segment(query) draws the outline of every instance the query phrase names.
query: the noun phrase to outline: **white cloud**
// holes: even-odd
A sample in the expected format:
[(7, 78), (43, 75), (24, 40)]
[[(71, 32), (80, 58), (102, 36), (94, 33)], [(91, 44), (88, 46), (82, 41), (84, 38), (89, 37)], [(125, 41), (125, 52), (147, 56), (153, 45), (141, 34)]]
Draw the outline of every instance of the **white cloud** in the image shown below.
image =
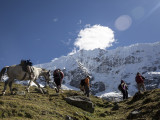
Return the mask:
[(85, 27), (88, 28), (86, 27), (91, 27), (91, 25), (90, 24), (86, 24)]
[(115, 42), (114, 35), (114, 33), (110, 28), (105, 26), (97, 25), (89, 26), (91, 25), (86, 25), (85, 29), (81, 30), (78, 35), (78, 37), (75, 42), (74, 45), (80, 49), (81, 51), (81, 49), (88, 50), (92, 50), (98, 48), (105, 49), (113, 45), (111, 44)]

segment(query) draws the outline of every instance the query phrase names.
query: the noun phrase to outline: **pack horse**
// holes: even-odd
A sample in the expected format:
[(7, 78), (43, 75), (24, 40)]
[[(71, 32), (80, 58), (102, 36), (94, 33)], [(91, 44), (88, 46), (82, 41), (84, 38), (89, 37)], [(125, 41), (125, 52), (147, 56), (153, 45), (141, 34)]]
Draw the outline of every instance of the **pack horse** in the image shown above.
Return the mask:
[(5, 94), (8, 83), (9, 85), (9, 86), (11, 94), (13, 94), (12, 88), (12, 84), (15, 79), (20, 80), (30, 80), (27, 88), (27, 92), (29, 92), (29, 89), (32, 82), (33, 82), (37, 85), (41, 92), (42, 93), (43, 93), (43, 89), (40, 86), (36, 80), (38, 79), (38, 77), (42, 76), (44, 77), (46, 82), (49, 83), (50, 79), (50, 69), (49, 71), (45, 69), (39, 68), (33, 66), (31, 67), (32, 69), (32, 77), (29, 76), (31, 75), (22, 69), (24, 68), (20, 65), (15, 65), (11, 66), (7, 66), (2, 69), (0, 73), (0, 81), (2, 77), (6, 72), (9, 78), (7, 78), (9, 79), (5, 81), (4, 88), (2, 92), (3, 96)]

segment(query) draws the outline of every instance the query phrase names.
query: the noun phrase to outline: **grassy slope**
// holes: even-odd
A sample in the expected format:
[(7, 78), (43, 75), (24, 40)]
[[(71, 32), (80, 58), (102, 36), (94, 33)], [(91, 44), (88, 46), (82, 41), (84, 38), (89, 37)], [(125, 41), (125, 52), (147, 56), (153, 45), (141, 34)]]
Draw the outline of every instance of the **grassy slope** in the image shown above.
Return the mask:
[[(91, 101), (95, 104), (95, 111), (94, 113), (90, 113), (85, 111), (81, 109), (68, 104), (64, 99), (65, 97), (70, 96), (77, 95), (81, 95), (81, 93), (77, 91), (63, 91), (65, 92), (58, 95), (57, 95), (53, 89), (47, 88), (48, 92), (48, 94), (43, 94), (45, 95), (40, 94), (36, 89), (36, 87), (31, 87), (31, 93), (27, 93), (26, 95), (11, 95), (9, 94), (9, 90), (8, 88), (5, 96), (0, 96), (0, 119), (7, 120), (26, 120), (30, 119), (51, 120), (63, 120), (69, 118), (69, 117), (76, 120), (113, 120), (138, 119), (144, 120), (149, 119), (147, 120), (153, 119), (157, 120), (160, 119), (160, 89), (156, 89), (152, 91), (148, 91), (144, 93), (139, 95), (135, 95), (134, 97), (124, 101), (118, 103), (110, 102), (100, 99), (94, 96), (90, 97)], [(19, 91), (24, 91), (25, 87), (21, 85), (14, 84), (12, 88), (18, 88)], [(2, 91), (4, 83), (0, 83), (0, 91)], [(139, 111), (139, 113), (134, 115), (131, 114), (132, 111)]]

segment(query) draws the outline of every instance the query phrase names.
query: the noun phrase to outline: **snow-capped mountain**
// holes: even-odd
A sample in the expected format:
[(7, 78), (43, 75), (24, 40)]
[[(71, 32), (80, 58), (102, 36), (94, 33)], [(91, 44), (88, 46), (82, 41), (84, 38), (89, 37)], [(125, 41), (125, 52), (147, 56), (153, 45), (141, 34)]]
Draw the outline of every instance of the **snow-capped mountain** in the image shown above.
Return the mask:
[(49, 63), (39, 64), (35, 66), (40, 67), (48, 69), (52, 71), (58, 68), (62, 69), (65, 75), (63, 84), (67, 86), (71, 86), (77, 88), (79, 88), (79, 84), (81, 79), (89, 75), (93, 78), (91, 78), (92, 88), (92, 93), (95, 94), (99, 95), (99, 96), (105, 93), (114, 92), (119, 92), (117, 88), (118, 84), (119, 84), (121, 79), (122, 79), (128, 84), (129, 88), (129, 94), (132, 95), (137, 91), (135, 79), (136, 73), (139, 72), (146, 78), (145, 82), (147, 89), (150, 89), (160, 87), (160, 41), (155, 43), (135, 44), (130, 46), (124, 47), (120, 47), (113, 50), (106, 50), (98, 49), (86, 51), (87, 50), (81, 50), (73, 54), (72, 54), (58, 58), (56, 58)]

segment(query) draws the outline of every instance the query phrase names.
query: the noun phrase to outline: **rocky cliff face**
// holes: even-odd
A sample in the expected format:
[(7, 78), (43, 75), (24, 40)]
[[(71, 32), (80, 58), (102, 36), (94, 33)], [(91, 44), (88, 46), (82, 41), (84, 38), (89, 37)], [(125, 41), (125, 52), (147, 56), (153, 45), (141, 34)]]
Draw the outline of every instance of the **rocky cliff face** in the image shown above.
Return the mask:
[(134, 94), (136, 90), (136, 86), (135, 77), (136, 73), (139, 72), (145, 77), (146, 77), (146, 85), (147, 89), (150, 89), (160, 87), (160, 77), (159, 73), (156, 74), (156, 78), (154, 74), (150, 77), (147, 72), (160, 72), (160, 42), (156, 42), (158, 43), (146, 44), (137, 44), (126, 47), (123, 47), (112, 50), (106, 50), (96, 49), (91, 51), (87, 51), (83, 50), (79, 51), (74, 54), (54, 59), (52, 62), (43, 64), (36, 65), (36, 66), (41, 67), (52, 70), (52, 72), (55, 68), (59, 68), (63, 70), (65, 74), (64, 83), (65, 85), (69, 85), (73, 86), (77, 88), (79, 87), (80, 80), (88, 75), (92, 76), (91, 80), (92, 86), (92, 93), (94, 94), (98, 93), (102, 93), (114, 91), (118, 91), (117, 87), (120, 82), (121, 78), (122, 79), (128, 84), (129, 88), (129, 92), (132, 96)]

